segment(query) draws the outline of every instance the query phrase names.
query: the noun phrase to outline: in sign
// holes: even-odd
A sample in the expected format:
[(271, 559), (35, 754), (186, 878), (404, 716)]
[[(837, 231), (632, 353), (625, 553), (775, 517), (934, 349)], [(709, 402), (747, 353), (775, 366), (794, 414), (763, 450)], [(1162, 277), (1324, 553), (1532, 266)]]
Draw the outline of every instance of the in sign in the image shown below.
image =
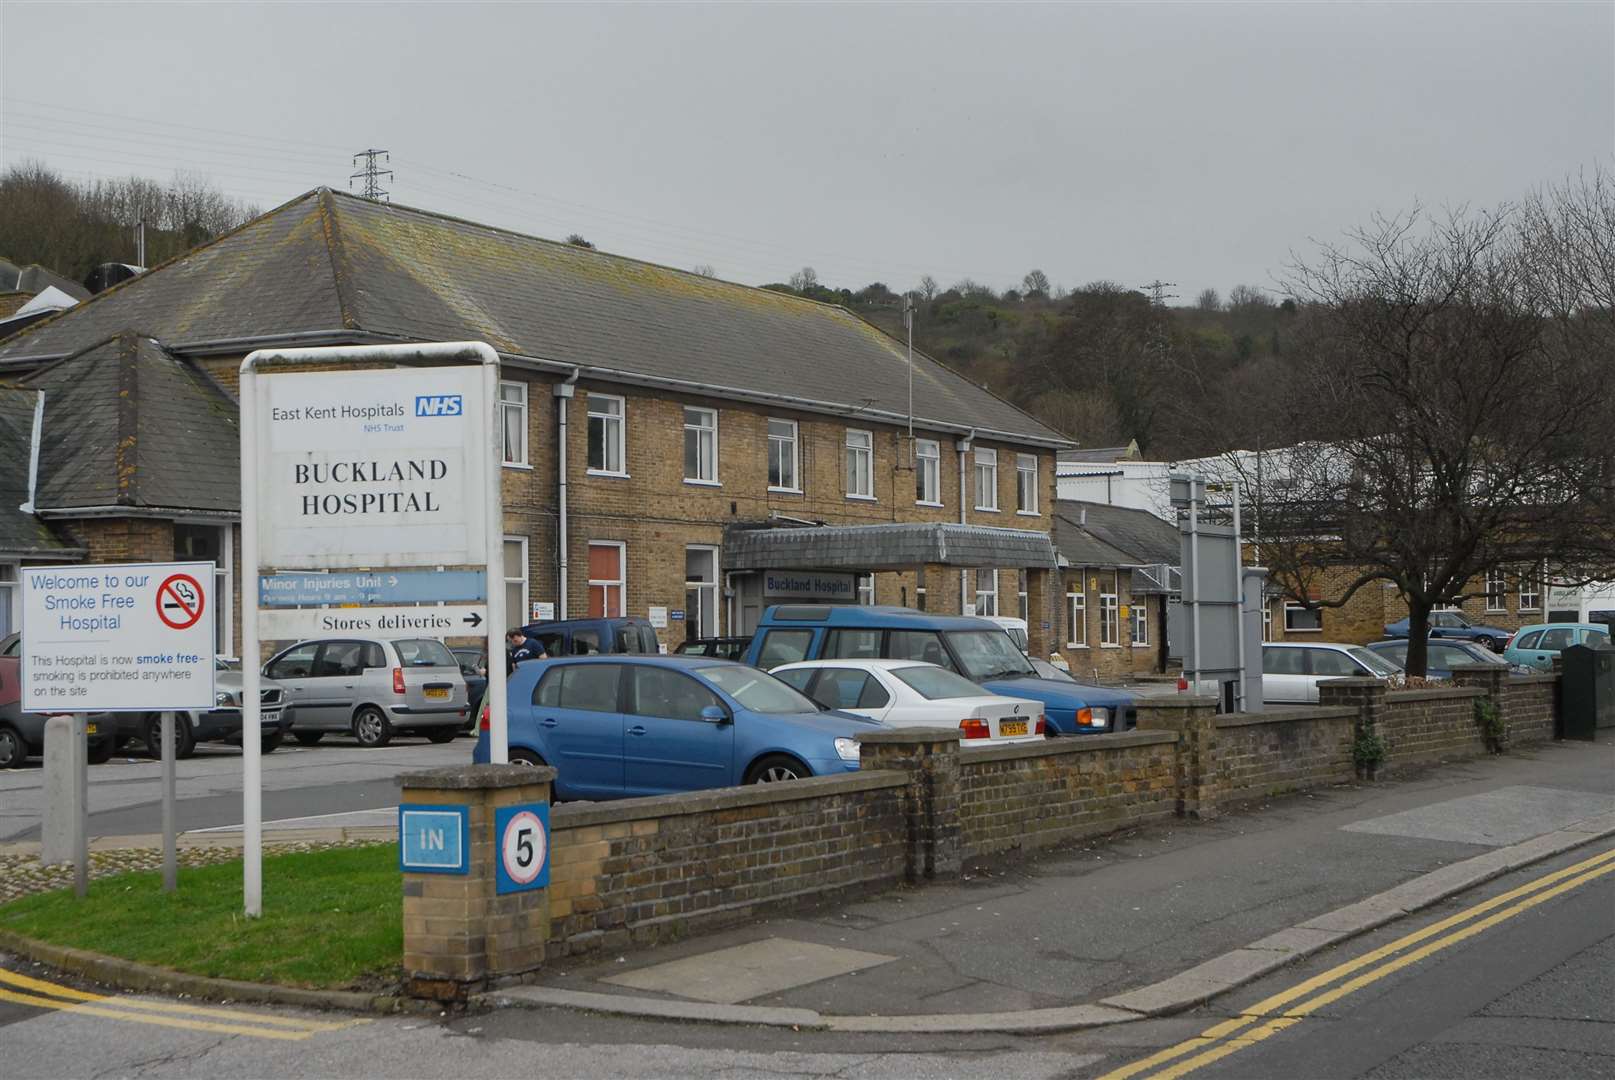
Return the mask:
[(533, 803), (498, 809), (495, 816), (495, 850), (498, 856), (496, 871), (496, 894), (505, 894), (530, 890), (547, 886), (549, 882), (548, 850), (549, 804)]
[(438, 805), (406, 804), (399, 807), (399, 837), (400, 867), (401, 871), (465, 875), (469, 873), (469, 854), (468, 837), (469, 807), (464, 805)]

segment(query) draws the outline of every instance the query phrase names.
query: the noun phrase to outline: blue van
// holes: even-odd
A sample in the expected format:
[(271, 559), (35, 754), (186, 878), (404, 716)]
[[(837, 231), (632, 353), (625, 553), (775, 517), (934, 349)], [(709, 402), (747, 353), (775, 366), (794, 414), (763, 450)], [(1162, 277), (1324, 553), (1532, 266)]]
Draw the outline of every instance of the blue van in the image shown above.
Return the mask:
[(1136, 725), (1136, 700), (1129, 694), (1092, 685), (1039, 678), (1029, 661), (1001, 627), (983, 618), (934, 615), (902, 607), (834, 605), (778, 605), (766, 609), (745, 656), (745, 662), (766, 670), (796, 661), (832, 658), (865, 658), (908, 659), (934, 663), (956, 672), (995, 693), (1044, 702), (1050, 735), (1093, 734), (1130, 729)]
[(606, 654), (658, 654), (660, 650), (655, 630), (647, 620), (635, 617), (611, 617), (578, 619), (534, 623), (521, 627), (528, 637), (542, 643), (549, 657)]

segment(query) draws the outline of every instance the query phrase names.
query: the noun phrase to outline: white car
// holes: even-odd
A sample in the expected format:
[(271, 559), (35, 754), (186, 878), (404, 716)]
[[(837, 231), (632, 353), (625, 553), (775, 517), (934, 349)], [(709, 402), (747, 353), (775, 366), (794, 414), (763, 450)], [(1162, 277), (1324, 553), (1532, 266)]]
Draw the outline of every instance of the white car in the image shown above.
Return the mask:
[(1318, 684), (1326, 680), (1357, 677), (1388, 679), (1397, 686), (1404, 681), (1403, 673), (1390, 661), (1361, 646), (1318, 642), (1292, 643), (1264, 643), (1262, 650), (1263, 697), (1266, 704), (1317, 704), (1319, 700)]
[(828, 659), (787, 664), (772, 669), (771, 673), (824, 707), (862, 715), (893, 726), (958, 728), (963, 746), (974, 747), (1043, 741), (1047, 724), (1042, 703), (1033, 700), (996, 695), (957, 674), (933, 664), (910, 660), (876, 659)]

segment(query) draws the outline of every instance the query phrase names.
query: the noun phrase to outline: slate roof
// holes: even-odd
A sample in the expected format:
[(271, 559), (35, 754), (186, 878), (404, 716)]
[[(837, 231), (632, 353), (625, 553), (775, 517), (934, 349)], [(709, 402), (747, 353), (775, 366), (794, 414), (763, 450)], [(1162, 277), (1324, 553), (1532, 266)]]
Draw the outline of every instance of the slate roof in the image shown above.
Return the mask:
[(1070, 565), (1100, 567), (1153, 565), (1160, 564), (1177, 565), (1181, 558), (1181, 540), (1177, 527), (1146, 511), (1100, 503), (1057, 500), (1055, 507), (1054, 544)]
[[(111, 289), (73, 309), (0, 343), (0, 363), (65, 354), (130, 328), (156, 338), (182, 356), (189, 344), (211, 339), (344, 331), (414, 340), (485, 340), (503, 354), (583, 365), (596, 378), (618, 373), (826, 403), (852, 415), (862, 408), (906, 415), (909, 378), (904, 349), (897, 341), (843, 308), (319, 188), (201, 248)], [(1064, 444), (1065, 437), (928, 357), (916, 353), (914, 404), (917, 420)]]
[(1084, 448), (1060, 451), (1057, 456), (1057, 464), (1101, 464), (1127, 460), (1136, 460), (1139, 455), (1138, 443), (1134, 440), (1124, 446), (1099, 448)]
[(36, 295), (50, 287), (55, 287), (75, 300), (82, 301), (90, 298), (90, 290), (83, 285), (53, 272), (37, 264), (22, 266), (0, 258), (0, 292), (21, 292)]
[(54, 533), (48, 525), (37, 517), (20, 509), (28, 500), (29, 467), (31, 451), (31, 437), (37, 398), (36, 391), (0, 387), (0, 555), (78, 558), (84, 553)]
[(239, 509), (239, 440), (236, 403), (195, 365), (172, 356), (151, 338), (125, 333), (92, 345), (23, 379), (21, 385), (46, 392), (36, 509), (43, 511), (110, 506), (236, 513)]
[(943, 523), (897, 523), (858, 526), (772, 527), (731, 526), (725, 531), (722, 564), (729, 569), (905, 569), (928, 564), (968, 567), (1055, 567), (1055, 552), (1046, 533), (1023, 530)]

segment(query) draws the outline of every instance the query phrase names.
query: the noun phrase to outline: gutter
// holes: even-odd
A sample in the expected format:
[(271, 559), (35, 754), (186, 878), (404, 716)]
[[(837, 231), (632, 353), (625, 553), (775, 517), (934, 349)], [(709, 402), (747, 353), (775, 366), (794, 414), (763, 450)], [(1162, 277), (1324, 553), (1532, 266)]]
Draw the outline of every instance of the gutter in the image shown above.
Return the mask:
[(117, 518), (147, 518), (169, 520), (198, 520), (225, 523), (231, 523), (240, 521), (240, 511), (219, 510), (215, 511), (180, 508), (113, 505), (75, 507), (36, 508), (33, 513), (42, 519)]

